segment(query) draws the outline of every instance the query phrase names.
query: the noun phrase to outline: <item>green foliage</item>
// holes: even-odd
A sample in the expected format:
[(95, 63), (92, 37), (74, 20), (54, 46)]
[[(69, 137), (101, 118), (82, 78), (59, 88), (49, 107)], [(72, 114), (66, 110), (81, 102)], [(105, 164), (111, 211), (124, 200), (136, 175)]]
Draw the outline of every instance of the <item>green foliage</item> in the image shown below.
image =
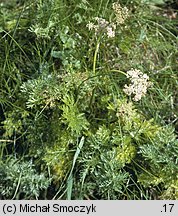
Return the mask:
[(63, 97), (64, 106), (63, 104), (61, 108), (63, 112), (62, 116), (63, 120), (63, 122), (67, 123), (68, 127), (69, 128), (70, 128), (72, 132), (77, 132), (75, 133), (80, 134), (83, 129), (87, 129), (88, 124), (89, 124), (86, 119), (84, 115), (84, 113), (80, 113), (78, 109), (77, 105), (74, 101), (74, 98), (68, 95), (64, 98)]
[(49, 69), (45, 65), (43, 68), (42, 75), (41, 73), (37, 79), (35, 79), (29, 80), (21, 85), (21, 93), (22, 91), (24, 97), (26, 100), (26, 104), (27, 108), (34, 108), (38, 107), (39, 108), (50, 107), (54, 107), (56, 101), (61, 99), (61, 92), (59, 86), (59, 80), (57, 80), (55, 76), (48, 73), (49, 72), (44, 71), (45, 69)]
[[(178, 115), (177, 86), (177, 37), (176, 18), (171, 17), (160, 1), (119, 1), (117, 13), (113, 8), (114, 1), (103, 0), (91, 1), (79, 0), (75, 1), (59, 0), (39, 0), (35, 1), (3, 1), (0, 6), (0, 115), (0, 155), (1, 159), (0, 176), (0, 186), (1, 198), (12, 199), (37, 199), (41, 198), (64, 199), (151, 199), (155, 198), (178, 199), (177, 163), (178, 159), (177, 124)], [(134, 72), (136, 70), (141, 71), (143, 77), (149, 77), (150, 86), (138, 101), (134, 101), (130, 94), (125, 93), (124, 88), (134, 82), (139, 94), (143, 91), (144, 82), (140, 88), (141, 77), (133, 73), (133, 79), (129, 81), (128, 71)], [(13, 159), (12, 155), (18, 155), (18, 159)], [(31, 162), (26, 162), (25, 158), (31, 158)], [(47, 170), (49, 178), (45, 177)]]
[(3, 135), (4, 137), (9, 138), (13, 137), (14, 134), (17, 133), (15, 134), (19, 133), (19, 134), (23, 132), (23, 122), (25, 125), (25, 118), (27, 118), (29, 114), (27, 111), (21, 112), (19, 114), (19, 110), (15, 110), (12, 112), (8, 113), (4, 122), (3, 123), (3, 128), (5, 132)]
[[(101, 126), (97, 129), (95, 133), (89, 133), (86, 142), (87, 142), (83, 148), (82, 153), (80, 160), (83, 165), (81, 172), (81, 180), (80, 196), (81, 196), (89, 192), (91, 196), (96, 196), (95, 191), (100, 187), (98, 195), (105, 199), (118, 199), (125, 196), (126, 191), (129, 187), (129, 183), (127, 186), (125, 183), (131, 181), (130, 175), (127, 171), (127, 165), (131, 169), (135, 169), (132, 162), (137, 160), (139, 150), (144, 143), (148, 142), (156, 136), (160, 129), (154, 122), (153, 120), (148, 120), (136, 110), (131, 102), (127, 102), (124, 98), (124, 100), (118, 100), (115, 103), (115, 107), (110, 103), (108, 107), (109, 112), (115, 111), (115, 122), (111, 124), (107, 127), (105, 125)], [(91, 182), (97, 182), (92, 184), (92, 189), (91, 186)]]
[(65, 176), (70, 168), (71, 164), (71, 157), (68, 151), (67, 147), (55, 144), (57, 145), (53, 147), (47, 149), (45, 155), (43, 159), (45, 161), (46, 165), (50, 167), (53, 177), (56, 182), (58, 181), (62, 181)]
[(45, 190), (47, 189), (50, 183), (50, 180), (44, 176), (44, 173), (40, 174), (37, 174), (33, 164), (30, 162), (21, 161), (13, 158), (9, 158), (8, 160), (3, 162), (1, 160), (0, 173), (0, 188), (1, 198), (7, 199), (11, 198), (12, 199), (17, 199), (21, 198), (26, 199), (34, 199), (40, 196), (40, 191)]
[(73, 35), (72, 37), (69, 33), (69, 28), (70, 27), (66, 26), (62, 28), (59, 34), (60, 39), (59, 42), (60, 43), (62, 44), (62, 48), (59, 50), (54, 50), (58, 48), (54, 48), (51, 52), (51, 56), (57, 59), (59, 59), (61, 60), (63, 65), (67, 71), (75, 69), (79, 69), (81, 65), (80, 64), (80, 60), (77, 60), (76, 56), (77, 58), (76, 48), (79, 43), (81, 39), (80, 35), (78, 34), (75, 35), (76, 39), (75, 40)]
[(117, 160), (114, 150), (109, 152), (106, 152), (100, 155), (99, 161), (93, 173), (93, 177), (96, 182), (95, 189), (96, 191), (98, 187), (98, 195), (103, 199), (119, 199), (123, 197), (124, 193), (128, 186), (127, 183), (129, 179), (129, 173), (121, 169), (120, 161)]
[[(143, 183), (144, 186), (155, 186), (161, 183), (165, 184), (165, 190), (167, 190), (163, 193), (163, 197), (172, 187), (172, 196), (173, 200), (178, 198), (177, 194), (178, 190), (177, 185), (177, 178), (178, 168), (177, 164), (178, 160), (178, 141), (175, 136), (173, 128), (169, 127), (166, 127), (161, 130), (153, 140), (151, 140), (151, 144), (149, 143), (144, 145), (140, 147), (140, 153), (145, 159), (145, 160), (149, 162), (149, 169), (147, 166), (147, 170), (140, 175), (139, 180), (139, 181)], [(150, 174), (147, 173), (149, 172)]]

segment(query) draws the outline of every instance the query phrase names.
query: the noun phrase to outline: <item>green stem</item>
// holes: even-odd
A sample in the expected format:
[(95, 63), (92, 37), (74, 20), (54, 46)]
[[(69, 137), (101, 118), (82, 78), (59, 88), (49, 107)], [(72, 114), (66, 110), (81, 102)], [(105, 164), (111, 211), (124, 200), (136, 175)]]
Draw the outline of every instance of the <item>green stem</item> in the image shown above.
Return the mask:
[(97, 43), (94, 55), (93, 64), (93, 74), (96, 74), (96, 66), (97, 56), (99, 49), (100, 43), (98, 39)]
[(124, 75), (128, 75), (124, 72), (119, 70), (114, 69), (109, 72), (116, 72), (120, 73)]
[(22, 175), (22, 171), (19, 176), (18, 183), (14, 194), (12, 200), (16, 198), (17, 193), (20, 186), (21, 179)]

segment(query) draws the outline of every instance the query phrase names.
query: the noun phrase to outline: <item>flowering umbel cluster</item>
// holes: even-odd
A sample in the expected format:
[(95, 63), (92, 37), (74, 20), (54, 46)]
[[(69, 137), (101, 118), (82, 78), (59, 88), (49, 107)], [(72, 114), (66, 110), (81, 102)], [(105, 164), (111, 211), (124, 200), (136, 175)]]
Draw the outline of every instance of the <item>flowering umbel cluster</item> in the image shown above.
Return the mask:
[(149, 82), (149, 76), (145, 74), (143, 74), (140, 70), (134, 69), (130, 69), (132, 70), (127, 71), (126, 77), (130, 79), (130, 83), (129, 85), (125, 85), (123, 91), (128, 95), (134, 95), (134, 101), (138, 101), (141, 100), (142, 97), (145, 96), (146, 93), (149, 86), (151, 86), (151, 82)]
[(116, 23), (112, 22), (108, 22), (108, 21), (102, 18), (96, 17), (94, 19), (96, 22), (96, 24), (92, 23), (94, 22), (89, 22), (87, 25), (87, 26), (89, 30), (93, 30), (95, 31), (95, 35), (97, 35), (102, 32), (109, 38), (114, 38), (115, 36), (115, 32), (117, 24), (123, 24), (126, 19), (127, 19), (128, 15), (128, 9), (125, 7), (121, 7), (121, 6), (118, 2), (114, 2), (116, 3), (113, 3), (112, 7), (116, 17)]
[(129, 11), (127, 7), (122, 7), (118, 2), (114, 2), (112, 6), (113, 9), (116, 17), (116, 23), (119, 24), (123, 24), (128, 17), (129, 15)]
[(94, 30), (96, 35), (98, 35), (98, 33), (102, 32), (107, 35), (108, 38), (112, 38), (115, 37), (115, 33), (116, 25), (114, 23), (110, 23), (106, 20), (102, 18), (96, 17), (94, 18), (97, 23), (95, 24), (91, 22), (88, 23), (87, 26), (89, 30)]

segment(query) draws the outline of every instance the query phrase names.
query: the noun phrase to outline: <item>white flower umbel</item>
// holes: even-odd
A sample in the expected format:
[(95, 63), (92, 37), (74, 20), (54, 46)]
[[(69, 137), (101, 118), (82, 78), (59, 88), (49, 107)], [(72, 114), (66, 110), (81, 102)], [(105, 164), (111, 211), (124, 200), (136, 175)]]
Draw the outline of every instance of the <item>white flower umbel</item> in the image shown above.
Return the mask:
[(113, 9), (115, 13), (116, 19), (117, 24), (123, 24), (128, 17), (129, 15), (129, 11), (127, 7), (123, 7), (118, 3), (120, 2), (114, 2), (112, 6)]
[(96, 35), (97, 35), (102, 32), (105, 36), (106, 34), (108, 38), (112, 38), (116, 36), (115, 35), (116, 25), (113, 23), (111, 23), (104, 19), (103, 18), (95, 17), (94, 19), (97, 23), (95, 24), (91, 22), (90, 22), (86, 25), (89, 30), (94, 30), (95, 34)]
[(128, 95), (134, 95), (133, 99), (134, 101), (138, 101), (141, 100), (142, 97), (145, 96), (146, 93), (148, 88), (151, 84), (151, 82), (149, 82), (149, 76), (147, 74), (143, 74), (140, 70), (134, 69), (130, 69), (132, 70), (127, 71), (126, 77), (130, 79), (130, 83), (129, 85), (125, 85), (123, 91)]

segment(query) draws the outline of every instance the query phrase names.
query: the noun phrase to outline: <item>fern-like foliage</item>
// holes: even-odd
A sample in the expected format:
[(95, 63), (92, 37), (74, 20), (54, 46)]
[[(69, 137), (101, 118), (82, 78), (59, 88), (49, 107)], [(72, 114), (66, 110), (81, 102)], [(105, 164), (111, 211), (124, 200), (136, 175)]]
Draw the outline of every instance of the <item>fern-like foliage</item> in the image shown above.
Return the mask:
[(55, 105), (55, 101), (60, 100), (61, 96), (61, 93), (59, 85), (61, 83), (51, 74), (49, 74), (48, 70), (48, 66), (46, 65), (44, 69), (41, 71), (38, 72), (40, 73), (38, 77), (38, 78), (30, 80), (29, 80), (22, 85), (21, 87), (21, 91), (23, 94), (23, 96), (26, 100), (26, 104), (27, 108), (34, 108), (38, 107), (39, 108), (50, 107), (54, 107)]
[(40, 196), (41, 191), (47, 189), (50, 183), (50, 179), (46, 178), (44, 174), (45, 173), (39, 174), (37, 173), (32, 162), (20, 161), (16, 159), (12, 158), (7, 159), (9, 160), (2, 162), (1, 160), (0, 173), (0, 190), (1, 198), (5, 199), (9, 198), (14, 199), (24, 198), (25, 199), (34, 199)]
[(73, 96), (66, 95), (63, 99), (64, 105), (61, 106), (61, 108), (63, 112), (62, 116), (63, 120), (63, 122), (67, 123), (68, 127), (69, 128), (70, 128), (72, 132), (74, 132), (78, 134), (80, 134), (80, 133), (83, 129), (87, 129), (87, 127), (89, 124), (85, 117), (84, 113), (80, 113), (78, 109), (77, 105), (74, 100)]
[[(177, 176), (178, 170), (178, 141), (174, 133), (174, 129), (172, 127), (168, 126), (160, 130), (160, 131), (155, 138), (150, 141), (150, 143), (148, 143), (140, 147), (140, 153), (144, 158), (144, 160), (149, 162), (149, 170), (147, 167), (147, 172), (143, 172), (139, 177), (139, 181), (145, 186), (155, 186), (159, 184), (162, 184), (164, 188), (165, 191), (162, 196), (163, 198), (165, 193), (165, 197), (169, 198), (176, 199), (178, 198)], [(170, 191), (171, 191), (173, 192), (171, 194)], [(169, 192), (170, 194), (168, 197)]]

